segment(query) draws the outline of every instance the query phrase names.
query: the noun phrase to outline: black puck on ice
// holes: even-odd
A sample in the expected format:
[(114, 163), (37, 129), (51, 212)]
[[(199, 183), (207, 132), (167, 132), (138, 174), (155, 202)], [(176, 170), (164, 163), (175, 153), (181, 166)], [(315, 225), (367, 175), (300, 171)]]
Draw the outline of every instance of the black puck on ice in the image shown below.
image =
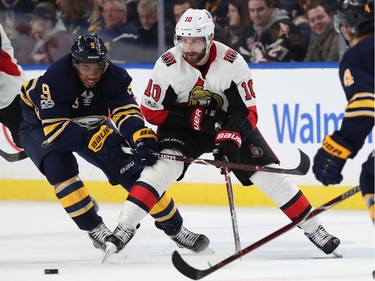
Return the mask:
[(45, 269), (44, 272), (46, 274), (58, 274), (58, 269)]

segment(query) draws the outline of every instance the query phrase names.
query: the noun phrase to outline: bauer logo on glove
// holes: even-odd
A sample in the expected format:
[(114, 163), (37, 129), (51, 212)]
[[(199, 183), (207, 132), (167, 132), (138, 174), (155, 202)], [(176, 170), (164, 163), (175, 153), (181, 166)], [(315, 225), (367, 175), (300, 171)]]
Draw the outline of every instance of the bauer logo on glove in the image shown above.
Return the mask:
[(327, 135), (323, 141), (322, 146), (325, 151), (341, 159), (346, 159), (350, 156), (351, 152), (351, 151), (334, 140), (333, 139), (330, 135)]
[(93, 151), (96, 152), (100, 151), (103, 147), (105, 142), (109, 135), (110, 135), (114, 132), (113, 129), (112, 129), (105, 125), (102, 125), (98, 131), (91, 137), (89, 141), (88, 148)]

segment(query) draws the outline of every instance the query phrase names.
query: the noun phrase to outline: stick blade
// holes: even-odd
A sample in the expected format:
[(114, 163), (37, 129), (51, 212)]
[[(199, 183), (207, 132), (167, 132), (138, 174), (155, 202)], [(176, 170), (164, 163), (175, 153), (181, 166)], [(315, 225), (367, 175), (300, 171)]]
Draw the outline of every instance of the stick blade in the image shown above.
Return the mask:
[(11, 162), (16, 162), (24, 159), (28, 157), (26, 153), (23, 151), (15, 153), (8, 153), (4, 151), (0, 150), (0, 156), (6, 160), (6, 161)]
[(180, 273), (193, 280), (198, 280), (202, 278), (211, 273), (211, 268), (209, 268), (205, 270), (200, 270), (195, 268), (191, 266), (187, 263), (185, 261), (177, 251), (174, 251), (172, 255), (172, 262), (175, 267)]
[(300, 163), (296, 170), (298, 170), (300, 176), (301, 175), (306, 175), (308, 173), (310, 166), (310, 159), (307, 154), (306, 154), (300, 149), (298, 149), (300, 154)]

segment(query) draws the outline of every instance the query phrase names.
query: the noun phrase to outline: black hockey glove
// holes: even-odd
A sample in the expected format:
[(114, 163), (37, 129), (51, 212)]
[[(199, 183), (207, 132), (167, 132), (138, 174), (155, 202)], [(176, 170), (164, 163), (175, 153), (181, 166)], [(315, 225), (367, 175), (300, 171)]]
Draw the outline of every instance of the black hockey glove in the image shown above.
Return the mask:
[(341, 172), (343, 168), (347, 158), (352, 154), (352, 146), (348, 143), (342, 138), (335, 133), (332, 136), (328, 135), (325, 138), (322, 143), (322, 148), (320, 148), (314, 158), (314, 163), (312, 169), (315, 175), (316, 179), (323, 183), (324, 185), (337, 184), (341, 182), (343, 178)]
[(106, 125), (101, 125), (99, 129), (95, 132), (95, 130), (89, 130), (88, 133), (88, 148), (94, 152), (96, 153), (100, 151), (103, 148), (106, 141), (109, 136), (114, 133), (114, 130)]
[(158, 151), (157, 137), (155, 133), (152, 129), (146, 127), (136, 131), (133, 135), (133, 141), (135, 145), (136, 150), (134, 154), (134, 158), (137, 163), (141, 166), (151, 166), (156, 162), (158, 158), (156, 154)]
[(197, 105), (199, 106), (192, 107), (187, 110), (186, 117), (186, 126), (199, 131), (215, 133), (216, 132), (215, 127), (215, 122), (222, 123), (224, 122), (229, 118), (226, 112), (222, 110), (218, 110), (204, 107), (205, 106)]
[(229, 160), (233, 161), (237, 161), (239, 156), (239, 151), (241, 146), (242, 140), (242, 138), (239, 132), (226, 130), (221, 130), (216, 134), (215, 139), (215, 146), (213, 152), (213, 153), (215, 160), (221, 160), (219, 161), (225, 160), (226, 156)]

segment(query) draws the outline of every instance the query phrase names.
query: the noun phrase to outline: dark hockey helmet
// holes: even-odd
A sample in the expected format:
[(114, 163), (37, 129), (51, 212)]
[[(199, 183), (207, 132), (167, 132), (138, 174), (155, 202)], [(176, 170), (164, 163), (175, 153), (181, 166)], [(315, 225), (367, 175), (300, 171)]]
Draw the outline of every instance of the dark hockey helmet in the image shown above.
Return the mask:
[(97, 35), (79, 35), (76, 39), (71, 49), (71, 54), (73, 58), (73, 65), (77, 66), (76, 65), (83, 62), (88, 63), (94, 63), (103, 64), (103, 72), (105, 71), (108, 65), (107, 49), (102, 39)]
[(364, 34), (370, 33), (374, 31), (374, 0), (338, 0), (337, 5), (337, 12), (334, 19), (335, 30), (339, 33), (342, 25), (346, 25), (349, 26), (351, 33), (356, 36), (360, 36)]

